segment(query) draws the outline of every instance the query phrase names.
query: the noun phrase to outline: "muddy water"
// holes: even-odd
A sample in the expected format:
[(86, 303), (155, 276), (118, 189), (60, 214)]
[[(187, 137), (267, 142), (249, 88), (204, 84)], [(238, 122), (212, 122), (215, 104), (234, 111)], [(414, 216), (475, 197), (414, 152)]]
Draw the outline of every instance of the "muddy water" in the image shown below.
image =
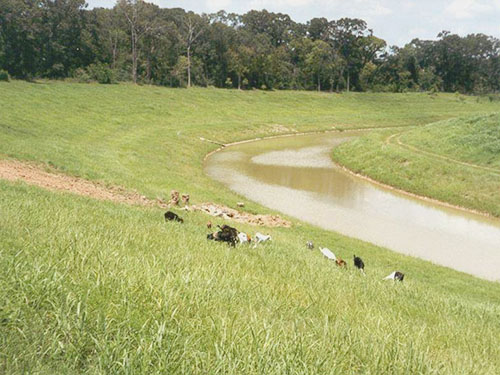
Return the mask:
[(500, 221), (434, 204), (414, 198), (380, 187), (344, 172), (331, 161), (330, 154), (333, 147), (360, 133), (324, 134), (271, 139), (231, 146), (207, 158), (205, 169), (208, 175), (248, 198), (276, 210), (323, 228), (332, 230), (407, 254), (427, 260), (490, 280), (500, 280)]

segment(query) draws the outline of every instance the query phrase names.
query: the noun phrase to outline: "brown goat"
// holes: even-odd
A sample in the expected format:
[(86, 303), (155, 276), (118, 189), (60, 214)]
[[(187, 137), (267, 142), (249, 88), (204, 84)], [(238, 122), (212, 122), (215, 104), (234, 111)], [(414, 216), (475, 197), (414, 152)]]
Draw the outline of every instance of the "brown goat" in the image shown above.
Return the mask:
[(335, 261), (337, 266), (341, 267), (345, 267), (347, 266), (346, 262), (342, 259), (341, 258), (337, 258)]

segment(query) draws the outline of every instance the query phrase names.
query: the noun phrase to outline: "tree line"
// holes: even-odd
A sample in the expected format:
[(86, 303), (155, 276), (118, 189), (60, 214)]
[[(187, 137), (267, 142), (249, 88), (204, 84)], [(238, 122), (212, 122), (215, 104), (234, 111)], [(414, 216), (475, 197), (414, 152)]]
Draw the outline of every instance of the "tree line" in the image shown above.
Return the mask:
[(209, 86), (249, 89), (292, 89), (334, 91), (387, 91), (396, 92), (426, 90), (472, 93), (498, 92), (500, 88), (500, 40), (483, 34), (471, 34), (463, 37), (443, 30), (434, 41), (414, 39), (403, 47), (389, 46), (370, 29), (364, 20), (352, 18), (328, 19), (316, 17), (305, 23), (295, 22), (286, 14), (252, 10), (242, 15), (222, 11), (212, 14), (198, 14), (178, 8), (168, 9), (140, 0), (118, 0), (112, 9), (96, 8), (89, 10), (84, 0), (1, 0), (0, 5), (0, 68), (19, 79), (49, 78), (60, 79), (72, 77), (81, 81), (94, 80), (104, 83), (127, 81), (176, 87)]

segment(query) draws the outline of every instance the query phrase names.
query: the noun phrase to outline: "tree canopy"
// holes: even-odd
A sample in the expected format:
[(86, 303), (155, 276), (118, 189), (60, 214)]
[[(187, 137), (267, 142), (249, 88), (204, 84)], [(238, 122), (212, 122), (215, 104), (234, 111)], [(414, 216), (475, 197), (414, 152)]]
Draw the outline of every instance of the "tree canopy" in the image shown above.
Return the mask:
[(314, 18), (304, 24), (295, 22), (286, 14), (253, 10), (241, 15), (222, 11), (212, 14), (198, 14), (178, 8), (166, 9), (142, 0), (118, 0), (112, 9), (96, 8), (89, 10), (84, 0), (1, 0), (0, 5), (0, 69), (19, 79), (74, 77), (78, 79), (110, 82), (118, 80), (178, 87), (190, 85), (244, 88), (326, 90), (332, 91), (351, 90), (397, 91), (418, 90), (455, 91), (470, 93), (496, 92), (500, 90), (500, 40), (480, 33), (461, 36), (443, 30), (434, 41), (414, 39), (403, 47), (389, 46), (370, 29), (364, 20), (352, 18), (333, 20)]

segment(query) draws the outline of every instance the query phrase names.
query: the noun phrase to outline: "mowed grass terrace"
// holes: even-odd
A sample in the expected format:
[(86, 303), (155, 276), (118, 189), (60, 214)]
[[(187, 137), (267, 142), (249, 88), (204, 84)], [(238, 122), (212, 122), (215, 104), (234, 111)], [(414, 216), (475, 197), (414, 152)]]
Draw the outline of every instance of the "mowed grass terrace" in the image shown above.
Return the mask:
[(403, 130), (375, 133), (356, 139), (333, 150), (334, 159), (354, 171), (390, 185), (417, 194), (500, 217), (500, 113), (494, 113), (489, 115), (464, 117), (438, 122), (409, 130)]

